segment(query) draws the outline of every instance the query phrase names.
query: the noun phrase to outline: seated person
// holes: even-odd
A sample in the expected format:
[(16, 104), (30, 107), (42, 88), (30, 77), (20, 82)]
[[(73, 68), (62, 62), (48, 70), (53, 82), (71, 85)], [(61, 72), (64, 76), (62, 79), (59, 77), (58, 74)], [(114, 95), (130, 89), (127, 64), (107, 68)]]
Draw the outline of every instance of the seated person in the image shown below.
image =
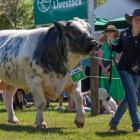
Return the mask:
[(83, 102), (84, 108), (86, 112), (91, 112), (91, 101), (90, 97), (89, 92), (86, 92), (82, 93), (83, 97)]
[(74, 103), (71, 98), (67, 92), (64, 92), (59, 96), (58, 101), (58, 105), (55, 109), (55, 110), (60, 111), (61, 111), (65, 110), (64, 105), (63, 107), (63, 102), (64, 98), (67, 99), (68, 99), (68, 107), (67, 105), (66, 109), (68, 112), (73, 112), (75, 107), (74, 108)]
[(19, 108), (17, 109), (23, 110), (24, 108), (25, 101), (24, 98), (25, 94), (24, 89), (23, 91), (20, 87), (19, 90), (18, 88), (15, 94), (13, 104), (13, 108), (15, 109)]
[(115, 113), (117, 109), (117, 105), (114, 99), (110, 96), (109, 95), (106, 90), (107, 89), (101, 88), (99, 90), (99, 99), (101, 102), (101, 107), (102, 113), (108, 114), (112, 113), (110, 114), (114, 114)]
[(63, 97), (64, 99), (63, 94), (65, 93), (63, 93), (59, 96), (58, 101), (58, 106), (54, 109), (58, 111), (63, 111), (64, 110), (63, 103)]

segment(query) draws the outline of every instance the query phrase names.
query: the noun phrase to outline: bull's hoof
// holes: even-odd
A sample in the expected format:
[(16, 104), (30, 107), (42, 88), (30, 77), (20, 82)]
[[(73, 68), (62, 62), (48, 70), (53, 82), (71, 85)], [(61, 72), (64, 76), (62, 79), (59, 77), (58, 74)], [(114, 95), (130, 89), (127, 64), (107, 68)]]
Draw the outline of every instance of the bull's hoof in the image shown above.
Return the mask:
[(79, 128), (83, 128), (84, 127), (84, 123), (81, 123), (76, 120), (75, 121), (75, 125)]
[(8, 123), (13, 124), (20, 124), (19, 120), (8, 120)]
[(46, 123), (44, 123), (40, 125), (36, 125), (36, 128), (39, 129), (47, 129), (48, 127)]

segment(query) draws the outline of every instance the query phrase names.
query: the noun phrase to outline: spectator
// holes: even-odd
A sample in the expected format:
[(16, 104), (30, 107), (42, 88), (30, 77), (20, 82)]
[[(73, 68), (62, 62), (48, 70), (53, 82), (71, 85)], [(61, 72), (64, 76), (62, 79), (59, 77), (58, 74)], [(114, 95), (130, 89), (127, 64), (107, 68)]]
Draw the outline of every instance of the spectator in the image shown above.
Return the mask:
[(113, 98), (110, 96), (109, 95), (106, 90), (107, 89), (101, 88), (99, 90), (99, 99), (101, 102), (101, 109), (104, 114), (113, 114), (114, 115), (117, 109), (117, 105)]
[[(101, 104), (100, 105), (100, 113), (107, 114), (115, 114), (115, 113), (117, 109), (117, 105), (115, 101), (112, 97), (108, 95), (107, 91), (103, 88), (99, 88), (99, 100)], [(84, 106), (85, 111), (90, 112), (91, 110), (91, 100), (90, 98), (91, 94), (89, 90), (88, 92), (84, 92), (83, 94)]]
[(63, 92), (58, 99), (58, 106), (54, 109), (60, 111), (64, 111), (65, 109), (63, 105), (64, 98), (67, 98), (68, 100), (68, 107), (67, 105), (66, 110), (69, 112), (73, 112), (75, 107), (74, 106), (74, 102), (73, 101), (67, 92)]
[[(124, 90), (122, 85), (121, 80), (115, 79), (110, 79), (113, 78), (119, 78), (119, 74), (118, 73), (117, 68), (114, 63), (111, 62), (113, 61), (101, 60), (103, 59), (99, 60), (99, 64), (101, 68), (101, 70), (100, 77), (107, 77), (105, 78), (100, 78), (100, 85), (101, 88), (105, 88), (109, 94), (114, 99), (118, 102), (124, 97)], [(118, 43), (117, 42), (115, 39), (117, 39), (119, 35), (119, 33), (115, 26), (111, 25), (109, 25), (104, 31), (103, 33), (105, 37), (106, 41), (106, 42), (102, 44), (100, 51), (99, 56), (100, 57), (104, 59), (115, 59), (117, 62), (120, 56), (116, 53), (111, 51), (109, 43), (110, 42)]]
[(24, 89), (23, 91), (20, 87), (19, 89), (17, 89), (16, 93), (15, 93), (13, 105), (14, 109), (18, 109), (17, 108), (21, 110), (25, 109), (24, 108), (25, 101), (24, 98), (25, 94)]
[(54, 109), (58, 111), (63, 111), (64, 110), (63, 103), (63, 97), (64, 99), (63, 94), (65, 93), (63, 93), (59, 96), (58, 101), (58, 106)]

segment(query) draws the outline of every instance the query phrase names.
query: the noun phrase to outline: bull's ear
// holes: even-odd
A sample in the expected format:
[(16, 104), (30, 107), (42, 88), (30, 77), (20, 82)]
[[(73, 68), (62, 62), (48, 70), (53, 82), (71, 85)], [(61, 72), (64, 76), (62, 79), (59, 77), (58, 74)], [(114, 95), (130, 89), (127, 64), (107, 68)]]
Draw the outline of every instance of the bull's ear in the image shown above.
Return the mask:
[(66, 31), (67, 22), (65, 21), (55, 21), (54, 24), (57, 29), (62, 31)]

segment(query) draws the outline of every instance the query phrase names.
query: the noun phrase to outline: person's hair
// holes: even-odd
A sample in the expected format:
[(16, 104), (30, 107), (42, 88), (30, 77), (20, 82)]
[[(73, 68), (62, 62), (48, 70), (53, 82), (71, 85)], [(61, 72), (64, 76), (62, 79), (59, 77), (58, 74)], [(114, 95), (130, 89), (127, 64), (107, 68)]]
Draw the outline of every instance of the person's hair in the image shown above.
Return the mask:
[(114, 38), (118, 38), (119, 36), (119, 32), (115, 26), (113, 25), (108, 25), (103, 32), (104, 35), (105, 33), (105, 36), (108, 32), (109, 31), (114, 31), (115, 33), (115, 34)]

